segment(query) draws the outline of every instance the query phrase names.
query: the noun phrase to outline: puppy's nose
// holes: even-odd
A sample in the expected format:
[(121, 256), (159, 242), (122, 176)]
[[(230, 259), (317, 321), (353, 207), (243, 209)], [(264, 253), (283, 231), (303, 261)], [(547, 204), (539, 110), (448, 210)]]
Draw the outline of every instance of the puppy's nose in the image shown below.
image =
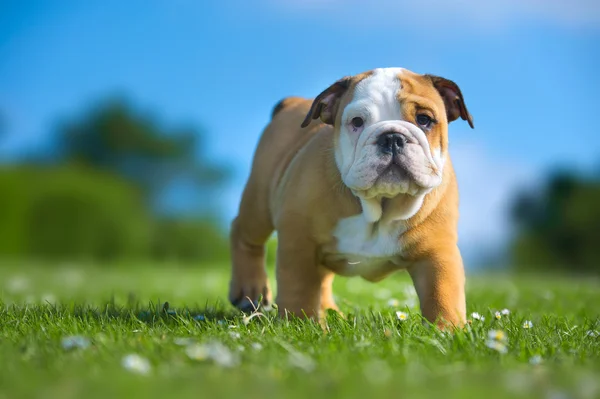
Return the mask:
[(386, 154), (395, 154), (399, 153), (404, 146), (406, 142), (405, 138), (402, 134), (398, 133), (384, 133), (377, 139), (377, 144), (382, 152)]

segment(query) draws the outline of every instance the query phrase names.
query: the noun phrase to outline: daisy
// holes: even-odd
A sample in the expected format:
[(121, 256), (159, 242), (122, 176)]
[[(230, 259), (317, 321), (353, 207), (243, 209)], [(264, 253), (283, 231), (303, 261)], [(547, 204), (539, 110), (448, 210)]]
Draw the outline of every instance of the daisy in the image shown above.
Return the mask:
[(190, 359), (200, 361), (210, 359), (219, 366), (226, 367), (231, 367), (236, 366), (239, 362), (239, 360), (235, 353), (230, 350), (224, 345), (217, 341), (204, 344), (199, 344), (191, 345), (186, 348), (186, 354)]
[(500, 311), (501, 315), (508, 316), (510, 314), (510, 310), (506, 308), (505, 308)]
[(485, 345), (489, 348), (494, 350), (502, 354), (508, 353), (507, 352), (507, 348), (505, 344), (496, 340), (487, 340)]
[(507, 347), (506, 345), (507, 341), (507, 337), (504, 331), (500, 330), (489, 330), (488, 333), (488, 338), (486, 341), (486, 346), (491, 349), (503, 354), (507, 353)]
[(500, 330), (492, 330), (488, 331), (488, 340), (493, 340), (501, 342), (505, 342), (507, 339), (507, 337), (504, 331)]
[(471, 315), (472, 318), (476, 320), (479, 320), (483, 322), (485, 319), (486, 318), (477, 312), (473, 312)]
[(206, 360), (209, 356), (209, 351), (206, 345), (197, 344), (193, 344), (186, 347), (185, 352), (186, 354), (190, 359), (199, 361)]
[(401, 321), (406, 321), (408, 317), (408, 314), (404, 312), (401, 311), (397, 311), (396, 314), (397, 319)]
[(387, 305), (389, 307), (398, 307), (400, 304), (399, 300), (394, 298), (392, 298), (388, 300)]
[(250, 345), (253, 350), (258, 351), (259, 351), (263, 349), (263, 345), (257, 342), (255, 342)]
[(81, 349), (87, 349), (90, 345), (90, 340), (82, 336), (76, 335), (74, 336), (70, 336), (66, 337), (61, 340), (61, 345), (64, 350)]
[(534, 326), (533, 325), (532, 321), (528, 320), (524, 321), (524, 322), (522, 326), (525, 329), (530, 329)]
[(541, 356), (539, 355), (534, 355), (529, 359), (529, 363), (532, 365), (539, 365), (542, 361), (543, 360)]
[(124, 356), (121, 363), (124, 368), (132, 372), (139, 374), (145, 375), (150, 372), (151, 368), (150, 362), (145, 358), (137, 354), (131, 354)]

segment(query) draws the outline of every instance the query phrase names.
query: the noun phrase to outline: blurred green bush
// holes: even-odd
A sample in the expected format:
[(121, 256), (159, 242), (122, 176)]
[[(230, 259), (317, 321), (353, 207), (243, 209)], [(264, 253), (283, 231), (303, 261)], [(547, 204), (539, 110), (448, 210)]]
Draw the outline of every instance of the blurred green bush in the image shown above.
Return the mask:
[(153, 259), (163, 261), (197, 262), (222, 261), (228, 258), (228, 243), (216, 220), (183, 218), (158, 218), (147, 210), (140, 191), (115, 175), (79, 167), (66, 167), (40, 168), (29, 166), (5, 167), (0, 169), (0, 238), (0, 257), (11, 258), (41, 259), (54, 261), (69, 260), (113, 261), (131, 259)]
[(218, 227), (218, 222), (210, 219), (164, 219), (155, 221), (154, 232), (151, 247), (151, 258), (163, 261), (175, 260), (186, 262), (200, 261), (205, 262), (222, 262), (229, 259), (229, 245), (224, 233)]
[[(107, 99), (92, 106), (79, 116), (66, 118), (59, 123), (53, 135), (55, 142), (36, 157), (23, 159), (17, 164), (0, 166), (0, 258), (52, 261), (85, 260), (107, 262), (150, 259), (194, 263), (227, 260), (229, 251), (227, 236), (220, 224), (212, 205), (221, 185), (229, 176), (229, 167), (209, 160), (205, 154), (204, 131), (190, 127), (172, 128), (158, 121), (153, 114), (140, 111), (123, 99)], [(170, 190), (174, 181), (185, 182), (190, 189), (183, 195), (192, 208), (175, 214), (167, 209), (160, 209), (161, 196)]]
[(512, 246), (513, 264), (520, 269), (540, 271), (562, 271), (572, 273), (585, 273), (600, 274), (600, 176), (587, 177), (574, 172), (561, 171), (549, 176), (542, 190), (524, 192), (515, 198), (512, 209), (512, 215), (517, 229)]
[(136, 189), (117, 177), (94, 170), (68, 167), (39, 168), (26, 166), (0, 169), (0, 232), (0, 256), (11, 257), (30, 257), (56, 260), (60, 259), (85, 258), (99, 260), (113, 260), (117, 258), (134, 258), (141, 257), (148, 253), (152, 229), (152, 222)]

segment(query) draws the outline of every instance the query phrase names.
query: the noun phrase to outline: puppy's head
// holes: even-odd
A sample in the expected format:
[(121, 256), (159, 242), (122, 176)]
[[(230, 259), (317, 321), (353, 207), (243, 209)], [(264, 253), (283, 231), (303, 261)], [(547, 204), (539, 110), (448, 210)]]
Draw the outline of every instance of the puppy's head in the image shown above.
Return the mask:
[(401, 68), (384, 68), (340, 79), (316, 97), (302, 125), (307, 126), (312, 119), (319, 119), (323, 122), (334, 126), (335, 158), (343, 182), (361, 201), (365, 215), (369, 221), (377, 221), (381, 216), (381, 204), (384, 199), (402, 197), (406, 206), (400, 218), (407, 219), (418, 211), (426, 194), (441, 184), (448, 143), (448, 123), (460, 117), (473, 127), (472, 118), (467, 109), (460, 89), (454, 82), (437, 76), (417, 74)]

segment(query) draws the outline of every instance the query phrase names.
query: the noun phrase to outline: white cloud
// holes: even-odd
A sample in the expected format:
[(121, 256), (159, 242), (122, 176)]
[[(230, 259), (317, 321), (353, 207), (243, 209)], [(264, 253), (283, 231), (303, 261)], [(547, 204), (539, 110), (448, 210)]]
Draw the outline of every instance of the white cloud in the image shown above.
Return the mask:
[(585, 28), (598, 29), (600, 24), (600, 1), (595, 0), (440, 0), (403, 1), (399, 0), (372, 0), (367, 2), (360, 0), (266, 0), (268, 4), (281, 10), (302, 13), (326, 12), (344, 16), (344, 23), (356, 22), (360, 27), (365, 23), (389, 23), (411, 25), (421, 25), (429, 21), (428, 28), (461, 30), (466, 27), (487, 28), (507, 27), (516, 22), (540, 22), (568, 28)]

